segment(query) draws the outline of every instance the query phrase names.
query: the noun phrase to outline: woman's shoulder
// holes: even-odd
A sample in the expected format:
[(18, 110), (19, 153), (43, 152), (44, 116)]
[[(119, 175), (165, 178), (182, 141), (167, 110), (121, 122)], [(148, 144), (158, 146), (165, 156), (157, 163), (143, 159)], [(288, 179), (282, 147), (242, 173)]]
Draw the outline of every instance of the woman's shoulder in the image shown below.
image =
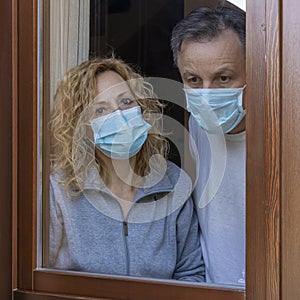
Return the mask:
[(70, 193), (68, 191), (64, 182), (65, 174), (61, 171), (50, 172), (50, 180), (49, 178), (50, 186), (50, 190), (51, 194), (55, 197), (56, 200), (63, 199), (71, 199)]
[(167, 164), (166, 175), (172, 177), (170, 178), (175, 177), (179, 177), (180, 172), (184, 172), (183, 169), (181, 169), (178, 165), (173, 162), (169, 160), (166, 160)]
[(173, 187), (182, 188), (186, 190), (187, 191), (191, 191), (192, 189), (192, 181), (190, 177), (184, 170), (174, 163), (168, 160), (167, 161), (167, 168), (165, 176), (166, 177), (169, 179), (173, 186)]
[(65, 177), (64, 173), (60, 170), (55, 170), (50, 173), (50, 184), (52, 187), (57, 186), (61, 186), (61, 183)]

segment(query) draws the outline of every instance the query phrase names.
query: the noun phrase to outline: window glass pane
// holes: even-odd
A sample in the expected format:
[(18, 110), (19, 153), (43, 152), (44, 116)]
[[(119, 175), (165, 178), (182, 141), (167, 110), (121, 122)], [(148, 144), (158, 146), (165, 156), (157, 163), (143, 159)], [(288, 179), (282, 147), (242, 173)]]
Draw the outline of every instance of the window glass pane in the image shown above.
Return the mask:
[(246, 11), (246, 0), (232, 0), (231, 3), (232, 3), (241, 9), (245, 11)]
[[(245, 284), (245, 131), (241, 129), (238, 134), (222, 134), (220, 138), (208, 133), (200, 140), (197, 119), (189, 120), (192, 106), (187, 110), (185, 101), (189, 96), (187, 88), (201, 88), (187, 84), (180, 65), (175, 67), (170, 42), (173, 28), (191, 9), (208, 5), (206, 1), (160, 0), (85, 0), (45, 0), (44, 99), (44, 104), (43, 203), (43, 267), (75, 271), (203, 282), (205, 268), (203, 260), (213, 273), (206, 272), (206, 281), (215, 284), (243, 288)], [(236, 84), (227, 86), (239, 101), (240, 111), (234, 110), (237, 115), (233, 129), (243, 119), (242, 94), (245, 83), (244, 55), (240, 51), (228, 68), (237, 68), (225, 74), (205, 69), (223, 82), (232, 77)], [(209, 6), (223, 5), (233, 7), (242, 5), (235, 2), (212, 1)], [(225, 46), (230, 41), (238, 42), (237, 34), (231, 32), (224, 40)], [(167, 142), (170, 146), (168, 161), (164, 157)], [(105, 63), (94, 60), (100, 57), (107, 58)], [(136, 78), (135, 72), (141, 74), (145, 79)], [(219, 273), (235, 275), (218, 277)], [(149, 86), (149, 82), (153, 85), (154, 94)], [(202, 232), (200, 241), (199, 219)], [(112, 55), (118, 60), (112, 62)], [(188, 127), (194, 135), (190, 136)]]

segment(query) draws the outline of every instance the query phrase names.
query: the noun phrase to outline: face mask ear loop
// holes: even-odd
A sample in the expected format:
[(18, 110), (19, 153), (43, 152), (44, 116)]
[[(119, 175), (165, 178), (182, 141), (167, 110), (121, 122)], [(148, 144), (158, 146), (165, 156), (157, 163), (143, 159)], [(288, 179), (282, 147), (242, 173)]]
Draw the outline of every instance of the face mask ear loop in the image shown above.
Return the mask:
[[(246, 111), (244, 107), (244, 100), (242, 96), (241, 102), (241, 106), (244, 111), (245, 113)], [(247, 84), (245, 83), (242, 87), (242, 91), (244, 92), (245, 87), (246, 89)]]

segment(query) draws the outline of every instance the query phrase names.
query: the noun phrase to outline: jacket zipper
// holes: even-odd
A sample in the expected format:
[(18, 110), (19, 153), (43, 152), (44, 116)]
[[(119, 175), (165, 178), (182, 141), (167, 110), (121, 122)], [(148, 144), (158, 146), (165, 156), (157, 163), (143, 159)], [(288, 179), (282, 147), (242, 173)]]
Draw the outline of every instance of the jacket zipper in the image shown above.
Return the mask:
[(125, 237), (129, 236), (128, 235), (128, 225), (127, 221), (123, 221), (123, 226)]
[[(129, 232), (127, 219), (130, 212), (130, 209), (125, 219), (124, 218), (122, 224), (123, 226), (124, 239), (124, 243), (126, 262), (126, 273), (128, 277), (130, 274), (130, 263), (128, 245), (128, 239), (127, 239)], [(162, 190), (158, 190), (154, 193), (156, 194), (159, 192), (169, 192), (172, 190), (168, 190), (164, 189)], [(122, 212), (122, 208), (120, 204), (118, 203), (121, 210)], [(147, 194), (143, 196), (148, 196), (152, 194), (153, 192), (151, 194)], [(155, 201), (158, 199), (154, 199)], [(124, 215), (122, 216), (124, 217)]]
[(127, 220), (124, 220), (123, 223), (124, 240), (125, 246), (126, 265), (126, 273), (128, 277), (130, 274), (130, 263), (128, 247), (128, 239), (127, 241), (128, 233), (128, 225)]
[[(128, 240), (127, 238), (129, 234), (128, 224), (127, 219), (131, 209), (130, 209), (127, 214), (127, 215), (123, 220), (123, 227), (124, 239), (125, 247), (126, 265), (126, 273), (128, 277), (130, 274), (130, 262), (128, 246)], [(154, 198), (155, 202), (157, 199), (157, 193), (155, 193)], [(124, 215), (123, 216), (124, 218)]]

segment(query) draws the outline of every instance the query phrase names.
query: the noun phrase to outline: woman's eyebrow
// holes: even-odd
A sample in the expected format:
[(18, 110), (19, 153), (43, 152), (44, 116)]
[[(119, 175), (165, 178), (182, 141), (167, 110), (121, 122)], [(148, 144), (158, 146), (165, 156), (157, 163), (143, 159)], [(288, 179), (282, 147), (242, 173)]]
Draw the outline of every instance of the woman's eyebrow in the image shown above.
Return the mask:
[(123, 96), (128, 92), (126, 91), (127, 92), (123, 92), (119, 94), (118, 94), (117, 98), (118, 96), (118, 98)]
[(96, 98), (94, 102), (94, 105), (101, 105), (106, 104), (110, 101), (104, 99), (100, 100), (99, 100)]
[[(96, 105), (107, 105), (111, 102), (111, 98), (110, 97), (103, 99), (104, 98), (100, 99), (99, 99), (101, 95), (101, 93), (97, 95), (94, 100), (93, 104)], [(113, 97), (114, 99), (118, 100), (125, 96), (129, 96), (132, 97), (132, 95), (129, 91), (126, 91), (122, 92)]]
[(126, 92), (121, 92), (123, 93), (118, 94), (117, 99), (119, 99), (125, 96), (132, 96), (132, 94), (128, 91), (124, 91)]

